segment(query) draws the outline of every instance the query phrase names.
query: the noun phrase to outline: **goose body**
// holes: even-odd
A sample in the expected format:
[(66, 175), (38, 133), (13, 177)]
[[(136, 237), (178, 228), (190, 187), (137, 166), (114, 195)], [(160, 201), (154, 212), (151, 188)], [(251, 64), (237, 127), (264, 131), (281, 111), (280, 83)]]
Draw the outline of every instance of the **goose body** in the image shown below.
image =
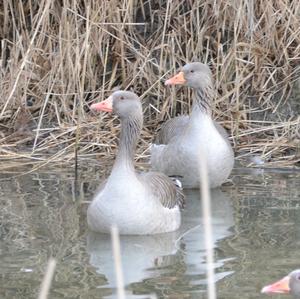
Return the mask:
[[(151, 147), (151, 164), (153, 169), (163, 172), (168, 175), (179, 176), (184, 188), (199, 188), (200, 183), (199, 166), (200, 155), (205, 155), (207, 164), (209, 183), (211, 188), (217, 187), (224, 183), (230, 174), (233, 167), (234, 161), (233, 151), (228, 139), (225, 129), (218, 124), (212, 119), (211, 114), (210, 102), (213, 94), (211, 74), (207, 66), (200, 63), (193, 63), (185, 66), (181, 73), (182, 80), (175, 80), (178, 75), (167, 81), (167, 84), (188, 84), (190, 78), (190, 86), (194, 88), (195, 96), (192, 111), (190, 116), (182, 116), (169, 120), (162, 128), (157, 139), (159, 141)], [(193, 69), (193, 73), (189, 72)]]
[(137, 140), (140, 134), (142, 123), (142, 111), (139, 99), (134, 93), (125, 91), (117, 91), (107, 100), (95, 105), (91, 107), (96, 110), (108, 111), (106, 107), (110, 105), (115, 112), (121, 117), (121, 135), (118, 155), (116, 159), (111, 173), (106, 182), (95, 196), (87, 211), (88, 224), (91, 230), (105, 233), (109, 233), (112, 225), (117, 225), (121, 234), (135, 234), (139, 235), (160, 233), (174, 231), (179, 228), (181, 221), (180, 209), (183, 204), (184, 197), (180, 190), (169, 177), (163, 174), (155, 172), (137, 173), (134, 167), (133, 157)]

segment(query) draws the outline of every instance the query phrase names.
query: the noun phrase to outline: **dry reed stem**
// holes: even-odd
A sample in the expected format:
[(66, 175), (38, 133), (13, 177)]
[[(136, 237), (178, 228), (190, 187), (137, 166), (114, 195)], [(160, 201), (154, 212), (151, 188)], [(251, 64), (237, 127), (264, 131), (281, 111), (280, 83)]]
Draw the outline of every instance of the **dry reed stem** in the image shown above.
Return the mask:
[(200, 176), (200, 180), (201, 198), (200, 198), (202, 205), (202, 210), (204, 233), (205, 248), (206, 256), (206, 263), (208, 295), (208, 299), (216, 299), (215, 275), (214, 274), (214, 251), (212, 235), (213, 235), (211, 219), (212, 218), (210, 200), (210, 192), (208, 178), (206, 159), (205, 155), (202, 151), (199, 156), (200, 158), (199, 168)]
[(0, 114), (0, 118), (2, 117), (15, 91), (20, 78), (22, 72), (24, 68), (28, 58), (31, 50), (39, 29), (45, 16), (46, 12), (48, 12), (51, 2), (50, 0), (46, 0), (45, 2), (45, 6), (43, 10), (35, 29), (32, 37), (30, 41), (28, 49), (27, 49), (22, 62), (11, 91), (7, 99), (4, 104), (4, 105)]
[[(0, 160), (13, 159), (47, 159), (51, 156), (52, 162), (69, 161), (74, 160), (74, 149), (79, 160), (96, 152), (101, 157), (113, 156), (117, 141), (115, 135), (119, 128), (115, 119), (103, 114), (95, 116), (87, 107), (93, 102), (104, 98), (116, 87), (132, 89), (143, 97), (145, 125), (139, 150), (145, 160), (145, 152), (161, 122), (176, 115), (190, 112), (192, 101), (191, 92), (185, 88), (165, 88), (163, 80), (175, 72), (177, 68), (189, 61), (201, 61), (209, 64), (213, 72), (218, 95), (214, 102), (214, 117), (230, 131), (237, 157), (245, 157), (245, 150), (248, 155), (268, 156), (265, 166), (299, 167), (299, 109), (299, 105), (295, 99), (300, 96), (299, 87), (294, 92), (293, 87), (299, 85), (300, 63), (300, 5), (298, 0), (220, 1), (161, 1), (148, 2), (138, 1), (100, 1), (86, 0), (78, 3), (68, 0), (51, 5), (49, 1), (31, 3), (4, 0), (0, 7), (4, 13), (0, 15), (0, 32), (1, 42), (0, 65)], [(62, 153), (52, 160), (56, 152)]]
[(117, 295), (118, 299), (125, 299), (125, 295), (124, 282), (122, 264), (121, 254), (120, 241), (118, 228), (116, 226), (112, 226), (111, 229), (112, 247), (115, 265), (115, 269), (117, 285)]
[(47, 299), (48, 297), (48, 295), (51, 285), (55, 270), (56, 266), (56, 260), (52, 258), (50, 259), (49, 259), (46, 271), (41, 285), (41, 289), (39, 294), (38, 299)]

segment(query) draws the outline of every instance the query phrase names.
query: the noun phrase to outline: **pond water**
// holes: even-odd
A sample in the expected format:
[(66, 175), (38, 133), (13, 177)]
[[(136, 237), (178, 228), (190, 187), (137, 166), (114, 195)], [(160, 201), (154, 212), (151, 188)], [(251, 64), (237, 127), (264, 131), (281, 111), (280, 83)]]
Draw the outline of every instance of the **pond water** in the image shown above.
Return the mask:
[[(72, 170), (65, 169), (41, 170), (22, 175), (18, 173), (1, 173), (0, 178), (0, 299), (23, 298), (36, 298), (48, 259), (52, 256), (58, 261), (49, 298), (116, 298), (116, 286), (110, 236), (92, 233), (88, 231), (86, 223), (86, 201), (92, 198), (93, 193), (101, 181), (101, 170), (94, 168), (83, 170), (76, 185)], [(235, 169), (232, 176), (232, 183), (212, 192), (212, 214), (216, 281), (218, 298), (230, 299), (239, 298), (268, 298), (259, 292), (263, 286), (283, 276), (300, 265), (300, 172), (293, 172), (276, 170), (242, 169)], [(183, 214), (183, 224), (179, 231), (173, 233), (150, 236), (121, 236), (122, 259), (126, 288), (127, 298), (206, 298), (205, 261), (200, 197), (198, 191), (192, 190), (187, 191), (187, 204)]]

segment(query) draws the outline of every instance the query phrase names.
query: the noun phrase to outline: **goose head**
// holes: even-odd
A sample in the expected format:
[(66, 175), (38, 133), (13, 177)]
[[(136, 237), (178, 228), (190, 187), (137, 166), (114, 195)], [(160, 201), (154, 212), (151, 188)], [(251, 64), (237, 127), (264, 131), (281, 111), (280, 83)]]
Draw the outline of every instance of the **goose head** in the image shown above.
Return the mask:
[(280, 280), (272, 284), (268, 285), (263, 288), (261, 292), (264, 293), (270, 294), (275, 293), (290, 293), (298, 298), (300, 297), (300, 269), (293, 271), (286, 276)]
[(194, 89), (205, 89), (209, 84), (209, 87), (212, 83), (212, 74), (208, 66), (202, 63), (198, 62), (192, 62), (194, 63), (189, 63), (184, 66), (179, 73), (174, 76), (166, 81), (164, 85), (184, 85), (190, 87)]
[(93, 104), (90, 107), (91, 110), (108, 112), (112, 112), (119, 116), (122, 119), (134, 117), (142, 117), (142, 106), (139, 97), (135, 93), (128, 91), (124, 91), (120, 90), (113, 93), (105, 100), (101, 102)]

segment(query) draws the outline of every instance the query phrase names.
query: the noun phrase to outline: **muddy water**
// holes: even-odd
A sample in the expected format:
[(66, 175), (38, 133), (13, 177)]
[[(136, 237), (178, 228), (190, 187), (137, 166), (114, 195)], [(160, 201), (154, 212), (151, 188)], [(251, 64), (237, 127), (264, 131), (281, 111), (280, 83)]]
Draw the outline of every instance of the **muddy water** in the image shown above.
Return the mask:
[[(0, 298), (36, 298), (47, 261), (52, 256), (57, 259), (57, 266), (51, 290), (50, 298), (116, 298), (116, 287), (110, 241), (109, 236), (89, 232), (86, 225), (86, 201), (91, 199), (94, 191), (103, 178), (100, 170), (91, 168), (82, 171), (79, 181), (75, 184), (72, 170), (44, 170), (22, 175), (18, 172), (14, 173), (1, 173), (0, 178)], [(300, 173), (276, 170), (272, 171), (239, 169), (234, 171), (232, 178), (233, 184), (226, 186), (212, 192), (213, 228), (216, 279), (218, 298), (268, 298), (259, 292), (262, 286), (284, 275), (292, 269), (299, 267), (300, 255)], [(179, 231), (173, 233), (150, 236), (121, 236), (122, 260), (124, 270), (127, 298), (206, 298), (205, 261), (200, 197), (198, 191), (187, 191), (187, 206), (183, 213), (183, 224)]]

